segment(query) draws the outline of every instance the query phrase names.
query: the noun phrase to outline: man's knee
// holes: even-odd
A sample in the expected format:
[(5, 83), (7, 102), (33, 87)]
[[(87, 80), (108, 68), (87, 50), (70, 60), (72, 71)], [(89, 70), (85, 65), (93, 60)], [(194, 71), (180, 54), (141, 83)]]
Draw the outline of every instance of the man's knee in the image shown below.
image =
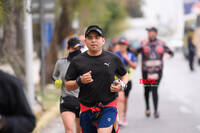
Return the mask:
[(65, 132), (68, 133), (74, 133), (74, 128), (69, 126), (67, 128), (66, 126)]
[(112, 133), (113, 125), (109, 126), (111, 127), (103, 128), (98, 128), (97, 131), (99, 133)]

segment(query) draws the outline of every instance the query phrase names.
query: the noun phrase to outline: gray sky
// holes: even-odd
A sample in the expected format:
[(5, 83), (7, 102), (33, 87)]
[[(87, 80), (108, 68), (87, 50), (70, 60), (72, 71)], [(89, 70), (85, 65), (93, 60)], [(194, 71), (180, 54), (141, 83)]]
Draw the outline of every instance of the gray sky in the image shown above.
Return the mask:
[(142, 9), (143, 9), (145, 17), (150, 19), (157, 20), (158, 17), (160, 21), (159, 24), (165, 25), (169, 28), (174, 30), (174, 32), (182, 32), (183, 21), (183, 5), (182, 0), (144, 0), (145, 5), (144, 5)]
[(180, 14), (180, 10), (183, 10), (181, 9), (182, 7), (182, 0), (144, 0), (145, 5), (143, 6), (143, 10), (145, 14), (146, 17), (151, 18), (156, 18), (156, 16), (159, 16), (161, 19), (161, 21), (167, 21), (173, 19), (175, 19), (178, 13), (179, 14)]

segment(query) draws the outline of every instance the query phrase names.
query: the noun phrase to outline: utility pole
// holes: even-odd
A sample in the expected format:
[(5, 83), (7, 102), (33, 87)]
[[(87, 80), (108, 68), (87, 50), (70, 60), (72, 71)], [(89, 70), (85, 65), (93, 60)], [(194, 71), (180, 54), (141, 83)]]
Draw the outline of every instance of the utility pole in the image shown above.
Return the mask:
[(72, 28), (75, 29), (75, 35), (78, 35), (79, 25), (78, 14), (79, 13), (75, 12), (74, 18), (72, 22)]
[(35, 95), (34, 91), (33, 74), (33, 43), (32, 26), (32, 22), (31, 5), (31, 0), (25, 0), (24, 8), (25, 6), (24, 15), (25, 16), (24, 23), (24, 27), (25, 43), (25, 53), (26, 75), (26, 86), (28, 91), (27, 91), (26, 95), (31, 105), (33, 105), (35, 100), (34, 101)]
[(46, 81), (45, 70), (46, 65), (44, 64), (46, 64), (45, 61), (45, 54), (46, 56), (45, 51), (45, 43), (43, 31), (44, 27), (43, 28), (44, 24), (44, 3), (43, 1), (45, 0), (40, 0), (40, 28), (41, 42), (40, 46), (41, 52), (41, 79), (40, 83), (41, 93), (44, 97), (44, 90)]

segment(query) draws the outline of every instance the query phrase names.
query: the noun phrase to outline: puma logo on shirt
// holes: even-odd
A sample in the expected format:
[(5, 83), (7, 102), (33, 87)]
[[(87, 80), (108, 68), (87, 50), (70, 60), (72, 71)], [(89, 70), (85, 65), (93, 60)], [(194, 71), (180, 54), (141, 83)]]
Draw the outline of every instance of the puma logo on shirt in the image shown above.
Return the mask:
[(109, 67), (110, 63), (105, 63), (103, 64)]

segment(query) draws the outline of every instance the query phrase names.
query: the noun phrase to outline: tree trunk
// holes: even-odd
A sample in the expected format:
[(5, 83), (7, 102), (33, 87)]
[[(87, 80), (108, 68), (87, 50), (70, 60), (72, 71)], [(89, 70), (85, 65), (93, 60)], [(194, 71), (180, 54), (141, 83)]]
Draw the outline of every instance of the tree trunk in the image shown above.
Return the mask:
[(18, 30), (21, 29), (22, 29), (22, 24), (23, 20), (21, 14), (23, 10), (24, 9), (20, 6), (19, 5), (23, 4), (23, 1), (9, 1), (9, 5), (12, 5), (12, 8), (8, 9), (8, 7), (5, 7), (5, 9), (9, 15), (5, 15), (4, 36), (4, 38), (2, 44), (3, 50), (3, 54), (5, 58), (12, 67), (17, 77), (19, 77), (22, 81), (24, 84), (25, 78), (25, 71), (24, 58), (22, 44), (23, 46), (23, 30)]
[(70, 15), (70, 11), (69, 6), (70, 8), (70, 4), (69, 0), (61, 0), (61, 8), (62, 10), (58, 20), (56, 21), (56, 25), (55, 25), (53, 38), (51, 43), (50, 48), (46, 56), (46, 81), (47, 83), (51, 83), (52, 81), (51, 76), (53, 72), (54, 67), (57, 60), (58, 51), (60, 47), (62, 42), (67, 36), (69, 34), (73, 31), (71, 25)]

